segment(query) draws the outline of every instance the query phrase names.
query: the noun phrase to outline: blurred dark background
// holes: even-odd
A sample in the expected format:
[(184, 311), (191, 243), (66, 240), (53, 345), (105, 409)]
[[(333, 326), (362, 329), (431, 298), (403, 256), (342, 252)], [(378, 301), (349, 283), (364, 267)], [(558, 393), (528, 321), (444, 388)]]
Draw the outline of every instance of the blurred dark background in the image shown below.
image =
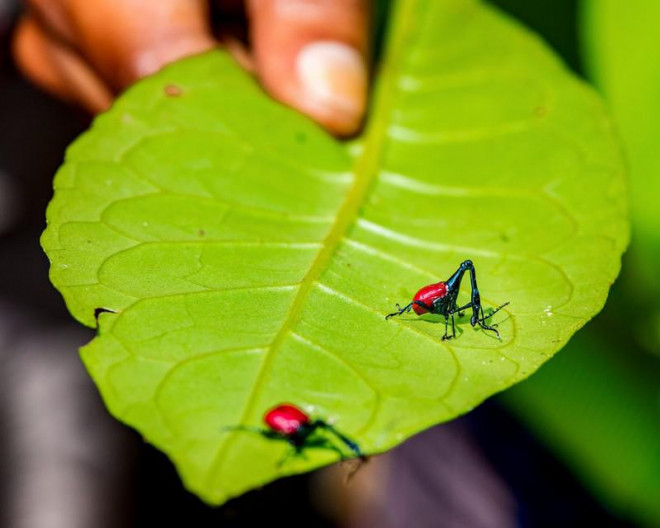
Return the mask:
[[(213, 509), (185, 491), (167, 457), (141, 441), (139, 435), (109, 417), (78, 358), (76, 349), (92, 338), (93, 332), (74, 323), (48, 278), (48, 262), (39, 245), (46, 206), (52, 192), (52, 179), (67, 145), (90, 124), (88, 116), (44, 94), (24, 80), (12, 64), (9, 47), (16, 6), (5, 0), (0, 0), (0, 321), (0, 475), (0, 527), (110, 527), (168, 525), (245, 527), (285, 521), (288, 526), (377, 528), (438, 527), (652, 526), (660, 519), (652, 503), (659, 476), (657, 391), (658, 363), (622, 319), (638, 285), (626, 267), (606, 309), (559, 354), (528, 381), (461, 418), (418, 435), (390, 453), (373, 459), (348, 487), (344, 486), (341, 468), (331, 468), (311, 474), (281, 480)], [(496, 0), (496, 4), (541, 34), (578, 75), (585, 72), (578, 31), (579, 2), (568, 0)]]

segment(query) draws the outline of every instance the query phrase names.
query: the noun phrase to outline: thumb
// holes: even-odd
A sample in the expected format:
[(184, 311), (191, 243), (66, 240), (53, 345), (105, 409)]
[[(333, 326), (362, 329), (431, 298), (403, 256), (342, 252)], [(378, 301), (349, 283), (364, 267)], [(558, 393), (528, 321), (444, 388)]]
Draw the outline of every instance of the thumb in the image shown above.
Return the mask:
[(257, 73), (266, 89), (275, 97), (315, 119), (335, 134), (345, 136), (357, 133), (365, 113), (367, 88), (366, 51), (369, 30), (367, 0), (250, 0), (249, 7), (251, 33)]

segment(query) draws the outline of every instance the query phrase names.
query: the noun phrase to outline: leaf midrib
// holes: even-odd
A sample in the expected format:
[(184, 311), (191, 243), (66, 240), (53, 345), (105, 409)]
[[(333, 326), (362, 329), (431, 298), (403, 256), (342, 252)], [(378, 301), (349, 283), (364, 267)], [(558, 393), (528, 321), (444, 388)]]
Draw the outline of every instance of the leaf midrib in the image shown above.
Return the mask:
[[(390, 25), (386, 39), (385, 52), (382, 57), (379, 70), (379, 82), (374, 88), (373, 103), (364, 135), (364, 147), (354, 165), (355, 180), (345, 199), (328, 234), (323, 242), (322, 247), (303, 280), (279, 332), (274, 339), (255, 379), (255, 389), (251, 392), (239, 423), (244, 424), (247, 418), (255, 412), (256, 396), (265, 379), (277, 353), (282, 346), (290, 331), (299, 320), (307, 298), (312, 288), (327, 266), (350, 226), (355, 222), (377, 175), (387, 134), (387, 125), (394, 95), (396, 66), (401, 59), (400, 54), (407, 48), (402, 43), (408, 33), (410, 14), (418, 0), (398, 0), (389, 15)], [(228, 452), (232, 442), (229, 438), (212, 463), (207, 479), (212, 479), (223, 458), (222, 454)]]

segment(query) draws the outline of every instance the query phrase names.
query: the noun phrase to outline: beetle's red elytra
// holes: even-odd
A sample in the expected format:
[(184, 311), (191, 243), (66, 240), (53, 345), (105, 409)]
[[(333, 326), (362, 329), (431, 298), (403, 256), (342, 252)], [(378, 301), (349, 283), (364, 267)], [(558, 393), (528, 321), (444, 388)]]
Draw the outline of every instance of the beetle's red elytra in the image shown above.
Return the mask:
[(272, 430), (286, 435), (290, 435), (296, 433), (302, 427), (310, 424), (310, 417), (303, 411), (297, 407), (288, 403), (277, 405), (267, 412), (264, 417), (264, 421)]
[[(421, 288), (415, 295), (413, 301), (413, 310), (418, 315), (430, 312), (425, 306), (432, 306), (434, 301), (445, 296), (447, 292), (447, 286), (445, 282), (438, 282)], [(419, 304), (415, 303), (416, 300)]]

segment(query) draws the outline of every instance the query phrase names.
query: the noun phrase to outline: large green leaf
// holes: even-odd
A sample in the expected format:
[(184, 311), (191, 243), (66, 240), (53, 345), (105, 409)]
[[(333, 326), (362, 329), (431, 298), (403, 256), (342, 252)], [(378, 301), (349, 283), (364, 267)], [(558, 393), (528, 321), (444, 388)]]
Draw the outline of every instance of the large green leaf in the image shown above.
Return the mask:
[[(337, 459), (332, 452), (316, 450), (276, 468), (287, 446), (247, 433), (224, 434), (223, 424), (259, 424), (266, 408), (289, 400), (334, 423), (370, 453), (386, 450), (422, 429), (464, 413), (490, 395), (529, 375), (602, 307), (627, 239), (621, 159), (609, 122), (597, 97), (563, 68), (536, 38), (481, 3), (467, 0), (401, 0), (393, 16), (366, 133), (350, 146), (336, 141), (306, 119), (272, 101), (220, 51), (186, 60), (135, 86), (72, 147), (57, 177), (43, 244), (52, 261), (52, 278), (76, 318), (92, 326), (96, 307), (115, 311), (99, 315), (99, 336), (81, 352), (110, 410), (171, 456), (189, 489), (214, 504), (280, 476), (307, 470)], [(502, 341), (461, 321), (456, 341), (441, 342), (444, 325), (429, 317), (383, 320), (396, 302), (406, 302), (421, 285), (447, 277), (465, 257), (474, 260), (486, 306), (512, 301), (498, 316)]]

